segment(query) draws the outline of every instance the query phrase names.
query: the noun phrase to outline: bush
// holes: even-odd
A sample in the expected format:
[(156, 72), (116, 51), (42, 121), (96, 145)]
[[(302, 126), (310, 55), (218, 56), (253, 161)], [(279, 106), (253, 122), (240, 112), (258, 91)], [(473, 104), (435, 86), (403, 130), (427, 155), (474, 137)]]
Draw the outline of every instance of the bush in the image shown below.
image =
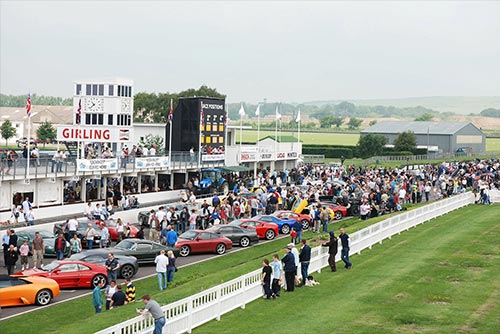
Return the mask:
[(344, 146), (331, 146), (309, 145), (303, 145), (302, 152), (304, 154), (323, 155), (327, 158), (339, 158), (343, 157), (346, 159), (351, 159), (353, 156), (353, 151), (352, 147)]

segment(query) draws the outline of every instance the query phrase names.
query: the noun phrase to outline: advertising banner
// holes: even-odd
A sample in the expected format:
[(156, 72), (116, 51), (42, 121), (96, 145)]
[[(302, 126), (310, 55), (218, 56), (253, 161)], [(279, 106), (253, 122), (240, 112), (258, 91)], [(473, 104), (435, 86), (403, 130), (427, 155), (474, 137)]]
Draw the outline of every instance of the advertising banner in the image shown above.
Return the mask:
[(219, 161), (224, 160), (225, 156), (224, 154), (215, 154), (207, 155), (203, 154), (202, 157), (202, 161)]
[(132, 129), (128, 128), (120, 128), (116, 127), (110, 128), (102, 127), (58, 126), (57, 129), (57, 141), (69, 141), (74, 142), (78, 141), (89, 142), (95, 142), (99, 143), (104, 142), (112, 142), (116, 143), (121, 142), (126, 142), (130, 141)]
[(136, 158), (135, 161), (135, 168), (137, 169), (158, 168), (168, 168), (169, 165), (168, 158), (169, 157), (163, 156), (159, 157), (146, 157)]
[(249, 161), (255, 161), (257, 156), (257, 154), (255, 153), (241, 153), (240, 156), (240, 162)]
[(118, 163), (116, 158), (112, 158), (110, 159), (94, 159), (90, 160), (86, 159), (77, 159), (77, 172), (96, 171), (103, 171), (118, 170)]

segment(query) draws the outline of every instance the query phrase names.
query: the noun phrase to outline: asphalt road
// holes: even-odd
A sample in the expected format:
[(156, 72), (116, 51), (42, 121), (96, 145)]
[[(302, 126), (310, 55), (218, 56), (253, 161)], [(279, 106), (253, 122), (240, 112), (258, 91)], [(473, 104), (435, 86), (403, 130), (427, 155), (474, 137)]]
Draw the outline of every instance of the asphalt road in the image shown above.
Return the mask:
[[(49, 305), (43, 307), (35, 305), (31, 305), (2, 308), (0, 312), (0, 321), (12, 317), (47, 307), (86, 295), (88, 295), (89, 303), (91, 303), (90, 295), (92, 291), (89, 287), (88, 289), (62, 290), (59, 296), (53, 299)], [(187, 257), (180, 257), (176, 260), (179, 268), (205, 260), (220, 255), (212, 254), (201, 254), (197, 255), (190, 255)], [(138, 272), (131, 280), (136, 280), (150, 276), (156, 275), (155, 264), (149, 265), (140, 265)], [(0, 268), (0, 272), (7, 274), (7, 270), (3, 267), (4, 263), (2, 254), (0, 261), (2, 268)], [(227, 251), (226, 254), (229, 253), (244, 249), (240, 247), (233, 247), (232, 249)], [(45, 264), (49, 263), (55, 260), (54, 258), (45, 258)], [(289, 237), (286, 235), (279, 235), (279, 238)], [(267, 240), (260, 240), (259, 243), (268, 242)], [(19, 261), (16, 270), (20, 270)], [(124, 279), (119, 279), (118, 283), (122, 283)]]

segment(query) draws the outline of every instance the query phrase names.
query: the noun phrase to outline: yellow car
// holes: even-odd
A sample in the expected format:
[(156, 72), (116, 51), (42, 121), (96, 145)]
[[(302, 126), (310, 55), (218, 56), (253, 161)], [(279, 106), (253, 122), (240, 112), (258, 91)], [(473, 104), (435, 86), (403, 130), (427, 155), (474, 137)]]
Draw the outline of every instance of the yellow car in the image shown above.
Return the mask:
[(32, 276), (10, 276), (2, 275), (0, 278), (0, 307), (27, 305), (37, 304), (43, 306), (49, 304), (53, 298), (57, 297), (60, 293), (60, 289), (58, 284), (55, 280), (48, 278)]

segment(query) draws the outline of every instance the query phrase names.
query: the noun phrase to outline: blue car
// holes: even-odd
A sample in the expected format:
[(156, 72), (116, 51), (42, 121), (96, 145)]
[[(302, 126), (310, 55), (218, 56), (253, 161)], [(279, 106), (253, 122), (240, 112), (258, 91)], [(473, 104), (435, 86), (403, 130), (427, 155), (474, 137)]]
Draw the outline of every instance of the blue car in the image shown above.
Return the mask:
[(278, 226), (278, 230), (283, 234), (289, 234), (293, 226), (296, 222), (296, 220), (294, 219), (281, 219), (273, 215), (259, 215), (252, 218), (252, 219), (269, 223), (273, 223), (277, 225)]

